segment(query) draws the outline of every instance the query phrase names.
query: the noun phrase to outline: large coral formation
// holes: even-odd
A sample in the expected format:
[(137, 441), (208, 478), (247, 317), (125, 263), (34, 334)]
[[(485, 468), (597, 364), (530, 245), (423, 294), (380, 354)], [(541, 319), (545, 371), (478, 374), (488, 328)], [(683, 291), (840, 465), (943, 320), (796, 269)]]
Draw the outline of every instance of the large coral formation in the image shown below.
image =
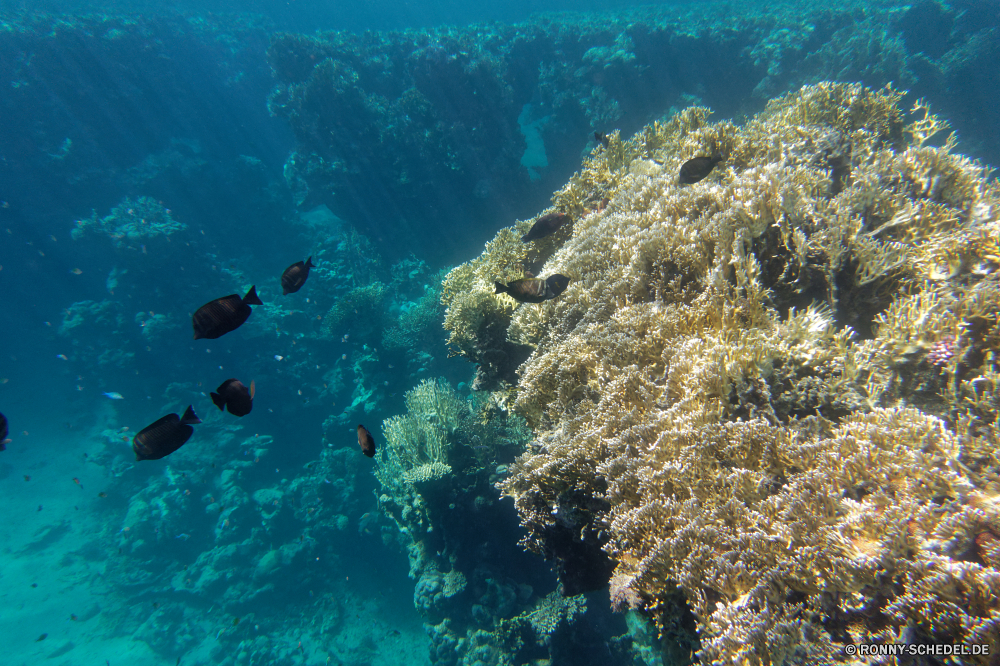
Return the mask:
[[(954, 140), (937, 134), (946, 126), (919, 101), (908, 120), (896, 90), (820, 83), (774, 101), (743, 126), (708, 122), (705, 109), (690, 109), (625, 141), (613, 136), (555, 198), (560, 208), (580, 214), (571, 236), (544, 265), (543, 274), (563, 273), (573, 280), (557, 300), (514, 308), (507, 330), (490, 331), (491, 339), (533, 346), (532, 356), (519, 368), (513, 406), (535, 429), (535, 439), (500, 488), (515, 499), (531, 549), (556, 559), (564, 582), (585, 590), (609, 583), (615, 607), (641, 609), (665, 629), (684, 625), (674, 594), (679, 585), (699, 626), (702, 663), (828, 662), (849, 642), (988, 643), (993, 654), (1000, 648), (1000, 563), (996, 557), (1000, 529), (997, 378), (998, 372), (1000, 189), (982, 166), (956, 153)], [(467, 279), (460, 306), (445, 317), (467, 349), (476, 349), (478, 321), (506, 305), (480, 282)], [(715, 152), (725, 159), (702, 183), (681, 187), (675, 177), (683, 161)], [(454, 276), (473, 275), (477, 266), (497, 265), (493, 246)]]

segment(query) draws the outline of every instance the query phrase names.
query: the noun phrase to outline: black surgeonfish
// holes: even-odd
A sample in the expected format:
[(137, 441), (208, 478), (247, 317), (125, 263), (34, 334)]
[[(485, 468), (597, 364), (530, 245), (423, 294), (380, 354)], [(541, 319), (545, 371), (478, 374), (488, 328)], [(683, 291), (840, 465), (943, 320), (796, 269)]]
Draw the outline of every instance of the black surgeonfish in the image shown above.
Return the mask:
[(283, 295), (299, 291), (309, 277), (309, 269), (315, 267), (311, 262), (311, 256), (304, 262), (300, 261), (295, 263), (290, 266), (282, 273), (281, 280), (283, 291)]
[(7, 438), (9, 432), (9, 428), (7, 418), (0, 412), (0, 451), (5, 450), (6, 446), (11, 440)]
[(702, 156), (693, 158), (685, 162), (681, 167), (678, 178), (679, 184), (694, 184), (702, 180), (707, 177), (717, 164), (723, 161), (723, 157), (716, 155), (710, 156)]
[(538, 303), (555, 298), (561, 294), (569, 284), (570, 278), (560, 274), (555, 274), (546, 279), (538, 278), (527, 278), (511, 282), (506, 285), (495, 281), (495, 293), (506, 293), (519, 302)]
[(364, 426), (359, 424), (357, 427), (358, 442), (364, 455), (371, 458), (376, 454), (376, 444), (371, 434)]
[(255, 392), (255, 382), (251, 381), (249, 390), (242, 382), (234, 378), (226, 380), (217, 388), (217, 392), (209, 393), (213, 402), (222, 412), (227, 408), (232, 415), (240, 417), (244, 416), (252, 411), (252, 403)]
[(200, 307), (192, 317), (195, 340), (202, 339), (215, 339), (238, 328), (248, 319), (252, 312), (250, 305), (263, 305), (253, 285), (242, 299), (238, 294), (234, 294), (214, 300)]
[(194, 412), (190, 404), (181, 417), (174, 413), (169, 414), (157, 420), (137, 433), (133, 441), (133, 447), (137, 461), (160, 459), (174, 452), (187, 442), (193, 433), (192, 424), (202, 423)]
[(560, 212), (551, 212), (540, 217), (526, 234), (522, 236), (521, 240), (526, 243), (535, 240), (549, 236), (561, 227), (565, 223), (571, 219), (568, 214)]

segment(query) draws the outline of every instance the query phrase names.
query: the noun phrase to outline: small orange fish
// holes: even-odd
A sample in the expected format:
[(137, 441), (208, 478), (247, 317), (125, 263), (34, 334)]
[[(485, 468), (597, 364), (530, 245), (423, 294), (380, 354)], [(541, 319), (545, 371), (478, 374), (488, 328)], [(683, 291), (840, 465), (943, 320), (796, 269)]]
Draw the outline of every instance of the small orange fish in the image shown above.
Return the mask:
[(83, 273), (83, 271), (82, 270), (78, 268), (75, 268), (70, 271), (70, 272), (76, 275), (79, 275)]
[(77, 477), (73, 477), (72, 481), (83, 489), (82, 483), (80, 481)]

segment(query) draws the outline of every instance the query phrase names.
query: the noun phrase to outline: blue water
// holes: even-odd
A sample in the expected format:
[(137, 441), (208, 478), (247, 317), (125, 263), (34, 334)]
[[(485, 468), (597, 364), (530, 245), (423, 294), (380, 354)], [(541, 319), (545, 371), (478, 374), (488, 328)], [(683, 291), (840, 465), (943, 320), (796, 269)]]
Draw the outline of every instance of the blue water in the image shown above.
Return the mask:
[[(0, 456), (0, 635), (3, 664), (496, 664), (620, 664), (663, 663), (658, 652), (628, 647), (637, 630), (608, 609), (607, 589), (590, 590), (585, 618), (553, 643), (505, 652), (448, 645), (442, 623), (488, 631), (558, 589), (551, 563), (520, 549), (517, 512), (491, 485), (527, 441), (510, 437), (504, 450), (475, 449), (483, 485), (474, 492), (456, 490), (429, 544), (455, 554), (468, 586), (451, 598), (411, 571), (407, 537), (379, 504), (382, 487), (355, 441), (358, 422), (381, 440), (383, 420), (406, 413), (405, 394), (425, 379), (438, 379), (472, 402), (474, 366), (449, 356), (437, 301), (442, 271), (476, 257), (498, 229), (541, 212), (595, 144), (594, 131), (630, 135), (646, 124), (697, 102), (738, 123), (779, 95), (821, 79), (896, 86), (928, 101), (959, 133), (963, 154), (1000, 165), (997, 6), (992, 0), (902, 3), (887, 24), (855, 23), (849, 12), (789, 3), (784, 24), (761, 3), (669, 2), (639, 9), (626, 2), (370, 2), (192, 0), (174, 3), (0, 2), (0, 411), (9, 418), (11, 442)], [(241, 328), (216, 340), (192, 340), (190, 317), (199, 305), (255, 285), (263, 302)], [(202, 419), (189, 443), (164, 460), (135, 462), (130, 440), (144, 426), (190, 404)], [(208, 395), (230, 376), (255, 385), (254, 411), (240, 419), (216, 409)], [(279, 279), (285, 267), (310, 255), (317, 266), (300, 292), (283, 297)], [(857, 47), (875, 33), (888, 35), (879, 49)]]

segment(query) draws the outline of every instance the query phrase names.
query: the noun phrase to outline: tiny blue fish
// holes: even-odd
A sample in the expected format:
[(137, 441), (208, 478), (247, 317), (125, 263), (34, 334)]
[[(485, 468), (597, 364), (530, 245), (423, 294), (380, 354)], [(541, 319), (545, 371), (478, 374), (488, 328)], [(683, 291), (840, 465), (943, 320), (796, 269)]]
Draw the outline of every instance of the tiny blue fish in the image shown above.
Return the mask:
[(125, 398), (119, 392), (104, 392), (103, 395), (110, 399), (115, 400), (121, 400)]

